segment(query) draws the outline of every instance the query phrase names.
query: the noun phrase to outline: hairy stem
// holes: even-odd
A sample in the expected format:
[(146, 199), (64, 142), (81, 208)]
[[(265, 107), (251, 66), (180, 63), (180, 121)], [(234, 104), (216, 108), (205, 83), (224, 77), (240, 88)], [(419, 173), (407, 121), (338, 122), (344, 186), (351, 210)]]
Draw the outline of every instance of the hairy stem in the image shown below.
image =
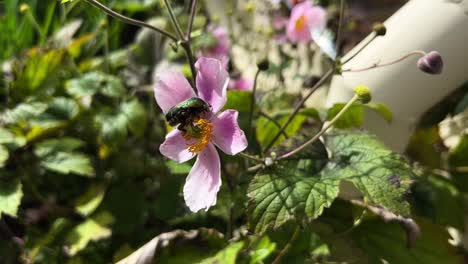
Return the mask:
[(268, 144), (264, 151), (265, 154), (273, 145), (285, 130), (294, 118), (299, 112), (302, 107), (309, 97), (324, 83), (333, 75), (335, 69), (333, 68), (332, 68), (324, 74), (320, 80), (312, 87), (307, 95), (301, 99), (301, 100), (296, 106), (293, 112), (289, 117), (287, 121), (283, 124), (280, 130), (275, 136), (272, 141)]
[(101, 3), (95, 0), (85, 0), (94, 6), (100, 9), (109, 15), (122, 21), (126, 23), (151, 29), (169, 38), (174, 41), (178, 41), (178, 38), (172, 34), (164, 30), (151, 25), (144, 22), (127, 17), (112, 10)]
[(168, 0), (164, 0), (164, 2), (168, 11), (170, 18), (171, 21), (181, 41), (185, 40), (184, 35), (181, 28), (179, 23), (175, 16), (171, 6)]
[(403, 56), (402, 57), (392, 61), (380, 64), (376, 63), (373, 65), (367, 67), (356, 69), (345, 69), (341, 71), (343, 72), (360, 72), (383, 67), (390, 66), (400, 62), (414, 55), (418, 55), (423, 56), (427, 54), (423, 51), (418, 51), (418, 50), (409, 53)]
[(359, 101), (359, 97), (358, 95), (354, 95), (354, 96), (340, 111), (337, 115), (312, 138), (293, 150), (279, 157), (278, 160), (284, 159), (289, 157), (297, 153), (306, 147), (314, 142), (319, 139), (319, 137), (323, 135), (327, 130), (333, 126), (333, 125), (358, 99)]
[(253, 119), (253, 115), (255, 103), (255, 95), (257, 86), (258, 78), (260, 74), (261, 70), (259, 69), (258, 69), (255, 75), (252, 93), (250, 107), (248, 123), (248, 128), (249, 138), (251, 138), (253, 134), (253, 125), (252, 123)]

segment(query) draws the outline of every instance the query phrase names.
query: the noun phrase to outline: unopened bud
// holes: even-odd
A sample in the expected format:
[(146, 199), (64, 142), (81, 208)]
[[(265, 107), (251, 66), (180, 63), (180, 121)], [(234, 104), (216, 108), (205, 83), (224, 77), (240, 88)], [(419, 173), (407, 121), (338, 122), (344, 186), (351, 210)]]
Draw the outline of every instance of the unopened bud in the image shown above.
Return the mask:
[(269, 62), (267, 58), (263, 59), (257, 62), (257, 66), (260, 71), (264, 71), (268, 70), (269, 66)]
[(360, 101), (365, 104), (369, 103), (371, 100), (372, 99), (370, 91), (368, 87), (364, 85), (359, 85), (354, 88), (354, 91), (357, 96), (358, 95)]
[(29, 11), (30, 10), (30, 6), (27, 4), (21, 4), (19, 9), (20, 13), (25, 13)]
[(375, 32), (377, 36), (382, 36), (386, 35), (386, 30), (387, 32), (385, 25), (384, 25), (381, 23), (375, 23), (373, 27), (373, 31)]
[(245, 4), (244, 9), (246, 12), (250, 12), (249, 13), (254, 11), (254, 5), (251, 3), (247, 3), (248, 4)]
[(432, 51), (427, 54), (419, 59), (417, 62), (417, 67), (422, 71), (429, 74), (439, 74), (442, 72), (443, 66), (443, 60), (441, 54), (436, 51)]

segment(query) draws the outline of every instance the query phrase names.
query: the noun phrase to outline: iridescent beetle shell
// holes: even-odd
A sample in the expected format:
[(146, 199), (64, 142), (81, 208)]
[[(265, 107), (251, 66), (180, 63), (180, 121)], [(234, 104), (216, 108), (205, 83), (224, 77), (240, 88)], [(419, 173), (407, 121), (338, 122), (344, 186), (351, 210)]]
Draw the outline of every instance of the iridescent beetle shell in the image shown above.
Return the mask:
[(183, 129), (189, 123), (194, 121), (194, 119), (199, 117), (202, 113), (210, 111), (210, 106), (205, 102), (201, 99), (197, 97), (193, 97), (184, 101), (169, 109), (165, 116), (167, 121), (171, 126), (175, 126), (179, 124), (181, 125), (178, 127)]

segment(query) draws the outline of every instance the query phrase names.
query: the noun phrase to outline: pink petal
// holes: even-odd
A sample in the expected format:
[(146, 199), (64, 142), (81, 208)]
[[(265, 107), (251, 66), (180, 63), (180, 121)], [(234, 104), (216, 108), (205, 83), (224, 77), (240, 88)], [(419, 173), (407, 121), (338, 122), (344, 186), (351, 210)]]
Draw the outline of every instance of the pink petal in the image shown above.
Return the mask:
[(187, 146), (190, 142), (186, 141), (182, 136), (182, 133), (178, 129), (174, 129), (169, 133), (167, 134), (164, 142), (160, 145), (159, 149), (161, 153), (168, 158), (169, 158), (180, 163), (182, 163), (191, 159), (194, 157), (194, 154), (188, 151)]
[(217, 113), (225, 104), (227, 99), (226, 96), (226, 92), (229, 81), (229, 76), (228, 74), (219, 60), (211, 58), (202, 57), (197, 60), (195, 65), (198, 70), (198, 73), (196, 79), (196, 83), (199, 95), (199, 97), (209, 104), (210, 104), (214, 113)]
[(166, 71), (159, 74), (159, 78), (155, 86), (154, 91), (154, 95), (157, 103), (164, 113), (167, 113), (168, 110), (179, 103), (196, 96), (192, 88), (186, 78), (182, 74), (177, 72)]
[(309, 33), (310, 32), (314, 30), (318, 30), (322, 31), (325, 29), (326, 25), (326, 10), (323, 8), (319, 6), (314, 6), (308, 11), (306, 15), (308, 20), (309, 29)]
[(217, 146), (225, 153), (230, 155), (234, 155), (246, 149), (248, 142), (244, 133), (240, 128), (237, 121), (238, 116), (238, 112), (235, 110), (227, 110), (212, 119), (214, 129), (213, 134), (213, 140), (216, 146)]
[(217, 199), (216, 197), (221, 185), (220, 164), (219, 156), (215, 148), (212, 144), (207, 144), (209, 145), (202, 150), (199, 154), (194, 165), (191, 170), (186, 180), (183, 191), (186, 204), (192, 212), (196, 212), (202, 209), (208, 210), (208, 208), (216, 204)]
[[(306, 1), (296, 5), (292, 10), (290, 18), (287, 25), (286, 32), (289, 39), (294, 42), (309, 42), (311, 39), (311, 34), (310, 32), (317, 28), (323, 30), (326, 25), (326, 11), (322, 8), (317, 6), (313, 6), (311, 2)], [(300, 30), (296, 30), (296, 23), (303, 15), (306, 19), (306, 26)]]

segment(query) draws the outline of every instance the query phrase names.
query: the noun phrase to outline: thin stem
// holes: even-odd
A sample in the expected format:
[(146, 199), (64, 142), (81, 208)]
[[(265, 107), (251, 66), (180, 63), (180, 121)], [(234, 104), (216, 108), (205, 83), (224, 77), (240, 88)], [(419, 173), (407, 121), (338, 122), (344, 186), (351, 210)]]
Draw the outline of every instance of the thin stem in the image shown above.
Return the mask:
[[(259, 114), (264, 117), (270, 121), (276, 126), (280, 129), (281, 129), (281, 124), (273, 118), (268, 115), (264, 112), (263, 111), (259, 111)], [(282, 133), (285, 138), (289, 138), (289, 137), (285, 131), (282, 132), (284, 133)]]
[(295, 230), (290, 239), (283, 249), (282, 249), (276, 257), (272, 264), (277, 264), (281, 263), (281, 260), (284, 256), (289, 250), (294, 242), (296, 241), (299, 236), (301, 230), (300, 226), (297, 226)]
[(94, 6), (100, 9), (109, 15), (122, 21), (126, 23), (151, 29), (169, 38), (174, 41), (178, 41), (178, 38), (172, 34), (164, 30), (151, 25), (146, 23), (145, 22), (133, 19), (120, 14), (112, 10), (99, 2), (95, 0), (85, 0), (87, 1)]
[(373, 65), (364, 68), (356, 69), (345, 69), (341, 71), (344, 72), (360, 72), (378, 68), (384, 67), (388, 66), (393, 65), (402, 61), (414, 55), (421, 55), (423, 56), (427, 54), (423, 51), (413, 51), (395, 60), (385, 63), (379, 64), (377, 63)]
[(342, 65), (344, 65), (350, 61), (369, 45), (372, 41), (376, 39), (377, 35), (374, 31), (373, 34), (371, 38), (357, 50), (357, 51), (344, 61), (343, 60)]
[(195, 62), (194, 58), (189, 41), (185, 41), (181, 43), (181, 45), (185, 52), (187, 60), (188, 60), (191, 71), (192, 76), (191, 81), (193, 90), (194, 88), (195, 94), (197, 94), (197, 90), (195, 89), (196, 81), (196, 76), (197, 72), (195, 66)]
[(241, 156), (248, 159), (259, 162), (263, 163), (264, 161), (260, 158), (247, 154), (243, 152), (239, 152), (241, 153), (237, 153)]
[(252, 93), (251, 98), (250, 108), (249, 115), (248, 123), (248, 127), (249, 139), (253, 134), (253, 125), (252, 123), (253, 119), (253, 115), (255, 103), (255, 97), (258, 80), (259, 74), (260, 76), (261, 70), (259, 69), (257, 69), (257, 71), (255, 75)]
[(312, 138), (293, 150), (279, 157), (278, 160), (284, 159), (289, 157), (297, 153), (303, 149), (317, 140), (340, 118), (358, 99), (359, 101), (359, 97), (358, 95), (354, 95), (354, 96), (340, 111), (327, 125), (323, 127), (319, 133), (318, 133)]
[(186, 38), (186, 39), (189, 43), (191, 39), (191, 33), (193, 28), (193, 24), (196, 13), (196, 11), (198, 0), (192, 0), (192, 3), (190, 12), (189, 21), (187, 29)]
[(285, 130), (294, 118), (299, 112), (301, 108), (310, 96), (324, 83), (332, 76), (334, 72), (334, 68), (332, 68), (324, 74), (320, 80), (311, 88), (308, 94), (304, 97), (302, 99), (296, 106), (293, 112), (288, 119), (282, 126), (280, 130), (275, 136), (272, 141), (268, 144), (264, 151), (265, 154), (273, 145)]
[(178, 35), (180, 40), (185, 40), (183, 32), (174, 14), (171, 6), (168, 0), (164, 0), (164, 2), (168, 11), (170, 18), (171, 21)]
[(41, 27), (32, 13), (31, 10), (27, 10), (25, 16), (26, 14), (26, 17), (32, 25), (37, 32), (40, 38), (40, 43), (42, 44), (45, 40), (46, 37)]
[(335, 49), (337, 52), (338, 53), (339, 44), (341, 40), (342, 30), (343, 25), (344, 9), (344, 0), (341, 0), (340, 3), (340, 7), (339, 22), (337, 31), (337, 35), (335, 45)]

